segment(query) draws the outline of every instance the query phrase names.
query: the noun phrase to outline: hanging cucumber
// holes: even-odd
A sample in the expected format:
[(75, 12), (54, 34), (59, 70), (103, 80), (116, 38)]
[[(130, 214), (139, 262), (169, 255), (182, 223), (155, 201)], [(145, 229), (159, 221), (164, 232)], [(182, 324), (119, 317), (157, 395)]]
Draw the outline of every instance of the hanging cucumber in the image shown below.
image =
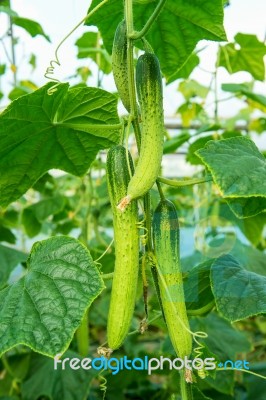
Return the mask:
[(126, 25), (125, 20), (122, 20), (117, 27), (113, 43), (112, 56), (112, 64), (113, 74), (116, 86), (122, 102), (127, 111), (130, 112), (130, 105), (129, 90), (128, 75), (127, 52), (127, 38)]
[[(116, 207), (118, 202), (121, 197), (125, 196), (130, 176), (127, 160), (126, 149), (122, 146), (115, 146), (109, 150), (107, 158), (107, 176), (108, 190), (112, 208), (113, 214), (114, 237), (115, 241), (115, 264), (107, 328), (107, 339), (109, 347), (113, 350), (119, 348), (123, 342), (129, 330), (134, 310), (138, 277), (139, 261), (139, 250), (138, 219), (137, 205), (136, 201), (132, 201), (130, 205), (124, 213), (119, 212)], [(128, 157), (132, 174), (133, 172), (133, 163), (129, 152)]]
[(183, 359), (190, 356), (192, 349), (192, 337), (189, 326), (185, 302), (179, 251), (179, 226), (177, 213), (174, 204), (167, 200), (161, 200), (154, 213), (153, 220), (153, 235), (155, 255), (158, 272), (158, 278), (163, 310), (171, 342), (178, 356)]
[(142, 129), (140, 154), (135, 173), (129, 183), (126, 196), (119, 203), (118, 207), (122, 212), (132, 200), (142, 196), (152, 187), (159, 173), (163, 152), (164, 129), (163, 100), (162, 81), (159, 62), (155, 54), (150, 53), (146, 53), (138, 58), (136, 69), (136, 83), (139, 103), (141, 109)]

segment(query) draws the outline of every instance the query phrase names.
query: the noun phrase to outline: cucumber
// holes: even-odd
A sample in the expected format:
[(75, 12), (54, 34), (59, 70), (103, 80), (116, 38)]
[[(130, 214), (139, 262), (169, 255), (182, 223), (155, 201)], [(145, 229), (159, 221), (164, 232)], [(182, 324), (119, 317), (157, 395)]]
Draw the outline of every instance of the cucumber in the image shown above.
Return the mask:
[(136, 83), (139, 103), (141, 110), (142, 127), (141, 142), (141, 146), (139, 158), (136, 168), (135, 173), (129, 183), (126, 197), (122, 199), (118, 207), (122, 211), (126, 208), (130, 201), (144, 195), (152, 187), (156, 180), (160, 170), (161, 163), (163, 152), (164, 130), (163, 101), (162, 81), (159, 62), (155, 54), (150, 53), (146, 53), (138, 58), (136, 69)]
[(186, 310), (179, 251), (179, 226), (177, 213), (174, 204), (167, 200), (161, 200), (154, 213), (152, 225), (153, 227), (153, 236), (155, 256), (158, 272), (158, 278), (162, 305), (167, 326), (171, 342), (178, 356), (183, 359), (190, 356), (192, 349), (192, 335), (188, 330), (190, 329)]
[[(113, 350), (119, 348), (123, 342), (129, 330), (134, 310), (138, 278), (139, 260), (139, 249), (138, 214), (136, 201), (132, 201), (130, 205), (124, 213), (119, 212), (116, 207), (119, 200), (125, 195), (130, 177), (126, 154), (126, 149), (122, 146), (115, 146), (109, 150), (107, 158), (107, 179), (108, 189), (113, 215), (113, 219), (115, 246), (115, 264), (110, 304), (107, 327), (107, 339), (109, 348)], [(129, 163), (133, 174), (133, 163), (130, 154), (128, 153)]]
[(128, 74), (127, 51), (127, 39), (126, 24), (125, 20), (122, 20), (117, 27), (114, 38), (112, 52), (112, 65), (114, 80), (119, 94), (122, 102), (127, 111), (130, 112), (130, 104), (129, 91)]

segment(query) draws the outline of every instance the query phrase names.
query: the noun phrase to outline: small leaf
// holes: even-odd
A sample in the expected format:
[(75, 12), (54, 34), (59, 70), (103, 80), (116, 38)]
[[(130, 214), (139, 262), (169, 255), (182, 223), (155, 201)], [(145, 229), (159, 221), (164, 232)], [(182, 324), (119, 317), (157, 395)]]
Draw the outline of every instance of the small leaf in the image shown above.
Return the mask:
[(2, 245), (0, 245), (0, 261), (1, 259), (0, 268), (0, 288), (1, 288), (6, 285), (7, 282), (11, 273), (18, 264), (22, 262), (25, 262), (27, 258), (26, 254), (12, 248), (7, 247)]
[(0, 64), (0, 76), (5, 74), (6, 69), (6, 65), (4, 64)]
[(33, 37), (39, 35), (43, 36), (46, 40), (50, 42), (50, 39), (48, 35), (47, 36), (43, 30), (43, 29), (39, 23), (30, 19), (19, 17), (14, 17), (13, 19), (12, 17), (12, 22), (16, 25), (24, 29)]
[(250, 73), (255, 79), (262, 81), (265, 79), (265, 70), (263, 58), (266, 53), (266, 47), (264, 43), (259, 41), (255, 35), (239, 33), (235, 37), (235, 43), (230, 43), (224, 46), (220, 47), (219, 60), (219, 66), (225, 67), (230, 74), (235, 73), (241, 71), (246, 71)]
[(111, 58), (104, 47), (98, 44), (99, 40), (97, 32), (87, 32), (82, 35), (82, 37), (77, 40), (75, 44), (78, 48), (78, 58), (91, 58), (105, 74), (109, 74), (112, 70), (111, 62)]
[(197, 81), (193, 80), (186, 80), (179, 83), (178, 90), (182, 93), (186, 100), (188, 100), (196, 96), (205, 99), (208, 94), (209, 90), (208, 87), (206, 87), (198, 83)]
[(165, 141), (163, 147), (163, 153), (166, 154), (173, 153), (181, 146), (188, 141), (191, 137), (189, 133), (188, 132), (184, 132), (170, 139)]
[(18, 15), (14, 10), (10, 9), (10, 7), (3, 5), (4, 6), (0, 6), (0, 14), (1, 12), (5, 13), (11, 17), (17, 17)]
[(93, 301), (104, 288), (103, 282), (88, 250), (76, 240), (62, 236), (38, 242), (33, 246), (28, 262), (28, 273), (14, 284), (0, 291), (0, 354), (19, 344), (27, 345), (35, 351), (52, 357), (59, 353), (63, 353), (68, 347), (76, 329), (80, 324), (85, 312)]
[[(266, 97), (260, 94), (255, 94), (251, 87), (250, 89), (247, 84), (222, 84), (222, 90), (233, 93), (239, 94), (244, 96), (252, 101), (250, 105), (251, 105), (258, 108), (262, 111), (266, 112)], [(250, 117), (250, 114), (247, 116)]]
[(258, 214), (266, 209), (266, 162), (265, 157), (261, 154), (256, 146), (250, 139), (243, 137), (237, 137), (219, 141), (211, 141), (206, 144), (205, 148), (196, 151), (196, 153), (204, 163), (210, 171), (216, 184), (219, 188), (222, 195), (228, 203), (234, 213), (241, 218), (249, 217)]
[(5, 242), (13, 244), (17, 243), (16, 242), (16, 237), (11, 230), (2, 225), (0, 220), (0, 242)]
[(251, 316), (257, 315), (262, 313), (266, 313), (266, 276), (261, 275), (247, 270), (233, 257), (228, 254), (217, 259), (213, 264), (211, 270), (211, 277), (212, 289), (216, 302), (217, 308), (225, 318), (232, 322), (244, 319)]

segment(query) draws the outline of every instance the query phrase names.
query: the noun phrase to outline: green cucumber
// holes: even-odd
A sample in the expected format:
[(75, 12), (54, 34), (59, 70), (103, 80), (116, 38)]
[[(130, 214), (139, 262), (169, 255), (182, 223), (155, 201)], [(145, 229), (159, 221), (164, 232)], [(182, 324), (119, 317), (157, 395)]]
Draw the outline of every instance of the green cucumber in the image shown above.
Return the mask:
[[(107, 179), (108, 189), (113, 215), (113, 219), (115, 246), (115, 264), (110, 304), (107, 327), (107, 339), (109, 348), (113, 350), (119, 348), (123, 342), (129, 330), (134, 310), (138, 277), (139, 261), (139, 243), (137, 203), (134, 200), (123, 214), (117, 210), (117, 204), (121, 197), (125, 196), (130, 176), (126, 153), (126, 149), (122, 146), (115, 146), (109, 150), (107, 158)], [(130, 155), (128, 152), (128, 158), (131, 170), (133, 174), (133, 163)]]
[(113, 43), (112, 56), (112, 64), (113, 74), (116, 86), (122, 102), (127, 111), (130, 112), (130, 104), (129, 91), (128, 74), (127, 51), (127, 38), (126, 25), (125, 20), (122, 20), (117, 27), (115, 34)]
[(160, 170), (161, 163), (163, 152), (164, 130), (163, 100), (162, 81), (159, 62), (155, 54), (149, 53), (145, 53), (138, 58), (136, 69), (136, 82), (139, 104), (140, 104), (142, 125), (141, 144), (139, 159), (136, 168), (135, 173), (129, 183), (126, 197), (122, 199), (118, 207), (122, 211), (126, 208), (130, 201), (146, 194), (147, 191), (151, 189), (156, 180)]
[(161, 200), (154, 213), (153, 220), (153, 237), (156, 262), (158, 273), (158, 278), (162, 305), (167, 326), (171, 342), (178, 356), (183, 359), (190, 356), (192, 349), (192, 336), (190, 331), (185, 302), (179, 251), (179, 226), (177, 213), (174, 204), (167, 200)]

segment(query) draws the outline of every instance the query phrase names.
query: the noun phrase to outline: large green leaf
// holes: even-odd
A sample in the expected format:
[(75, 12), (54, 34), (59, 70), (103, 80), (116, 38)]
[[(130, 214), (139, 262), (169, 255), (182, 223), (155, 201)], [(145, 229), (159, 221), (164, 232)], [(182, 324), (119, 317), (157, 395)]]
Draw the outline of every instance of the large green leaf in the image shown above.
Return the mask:
[[(172, 78), (177, 72), (183, 66), (198, 42), (203, 39), (218, 41), (226, 40), (226, 37), (223, 26), (223, 5), (222, 0), (197, 0), (197, 2), (184, 0), (168, 0), (159, 16), (146, 36), (159, 58), (162, 70), (167, 80), (172, 80)], [(111, 53), (113, 40), (115, 31), (118, 24), (123, 18), (123, 0), (113, 0), (108, 2), (95, 13), (87, 22), (88, 25), (96, 25), (101, 32), (107, 52)], [(140, 30), (145, 24), (157, 5), (158, 1), (140, 2), (136, 2), (134, 6), (134, 17), (135, 29)], [(102, 0), (93, 0), (90, 9), (91, 11)], [(136, 45), (142, 45), (139, 41)]]
[(13, 270), (19, 263), (24, 262), (26, 261), (27, 257), (28, 256), (24, 253), (19, 251), (2, 245), (0, 245), (0, 288), (2, 288), (7, 282), (10, 275)]
[(67, 348), (86, 311), (95, 298), (99, 295), (104, 286), (99, 273), (90, 255), (89, 251), (76, 240), (62, 236), (38, 242), (33, 247), (28, 262), (28, 271), (25, 276), (12, 285), (0, 291), (0, 354), (19, 344), (27, 345), (36, 351), (49, 356), (54, 356), (59, 353), (63, 353)]
[[(87, 398), (91, 382), (98, 372), (93, 370), (85, 370), (81, 368), (78, 370), (74, 370), (70, 368), (69, 363), (66, 363), (66, 367), (63, 371), (60, 363), (55, 371), (54, 361), (47, 357), (42, 356), (38, 354), (32, 354), (28, 376), (22, 384), (21, 391), (24, 400), (36, 400), (42, 398), (48, 398), (51, 400), (65, 399), (70, 400), (79, 400)], [(79, 355), (72, 351), (67, 351), (61, 359), (62, 361), (67, 358), (74, 359), (81, 359)]]
[(266, 162), (265, 157), (261, 154), (256, 146), (250, 139), (243, 137), (237, 137), (219, 141), (211, 141), (206, 144), (205, 148), (196, 151), (196, 153), (207, 167), (211, 173), (215, 182), (218, 186), (222, 195), (226, 200), (234, 213), (241, 218), (249, 217), (258, 214), (266, 209)]
[(21, 196), (45, 173), (52, 168), (57, 168), (79, 176), (84, 175), (100, 149), (109, 147), (118, 142), (120, 133), (117, 111), (117, 98), (112, 94), (98, 88), (78, 88), (68, 89), (68, 84), (61, 84), (57, 86), (57, 91), (52, 95), (47, 94), (47, 90), (54, 84), (50, 83), (32, 93), (21, 97), (12, 103), (0, 116), (0, 204), (4, 207)]
[(220, 48), (219, 59), (219, 65), (225, 67), (230, 74), (240, 71), (246, 71), (250, 73), (255, 79), (263, 81), (265, 78), (265, 68), (263, 58), (266, 53), (266, 45), (262, 42), (259, 41), (255, 35), (239, 33), (235, 37), (235, 43), (230, 43)]
[(211, 270), (211, 280), (212, 288), (216, 303), (218, 309), (225, 318), (231, 321), (237, 321), (245, 318), (263, 313), (266, 313), (266, 276), (254, 272), (250, 272), (233, 257), (230, 255), (226, 255), (217, 259), (213, 264)]

